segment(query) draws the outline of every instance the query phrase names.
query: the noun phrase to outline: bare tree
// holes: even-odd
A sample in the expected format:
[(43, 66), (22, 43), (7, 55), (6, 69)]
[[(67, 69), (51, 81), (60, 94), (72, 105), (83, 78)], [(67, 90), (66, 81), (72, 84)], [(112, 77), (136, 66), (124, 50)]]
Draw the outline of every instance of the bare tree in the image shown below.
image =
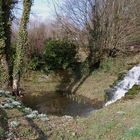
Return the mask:
[[(61, 6), (62, 11), (59, 16), (61, 20), (60, 21), (65, 28), (69, 32), (75, 37), (76, 33), (80, 35), (79, 36), (78, 41), (84, 40), (84, 42), (88, 42), (89, 50), (90, 54), (92, 55), (91, 57), (103, 57), (104, 53), (105, 53), (104, 49), (110, 50), (110, 51), (114, 50), (118, 50), (122, 52), (126, 51), (125, 46), (131, 43), (133, 38), (136, 38), (140, 33), (139, 19), (140, 15), (140, 1), (138, 0), (78, 0), (80, 1), (74, 0), (66, 0), (62, 7)], [(73, 27), (69, 25), (73, 25), (75, 28), (73, 31)], [(65, 20), (63, 19), (67, 19), (67, 23)], [(83, 37), (82, 34), (86, 34)]]

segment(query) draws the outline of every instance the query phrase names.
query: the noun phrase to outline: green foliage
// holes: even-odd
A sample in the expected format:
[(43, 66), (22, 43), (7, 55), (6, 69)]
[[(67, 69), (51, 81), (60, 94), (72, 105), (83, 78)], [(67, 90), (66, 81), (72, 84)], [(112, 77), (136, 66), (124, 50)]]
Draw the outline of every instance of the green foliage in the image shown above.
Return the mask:
[(111, 69), (113, 65), (113, 60), (114, 62), (113, 58), (109, 57), (109, 58), (103, 60), (100, 66), (101, 69), (105, 71), (107, 71), (111, 70)]
[(125, 138), (128, 138), (126, 139), (131, 140), (135, 138), (135, 137), (139, 138), (140, 136), (140, 127), (131, 127), (133, 128), (129, 128), (125, 133)]
[(114, 87), (115, 86), (121, 81), (122, 81), (125, 76), (127, 72), (128, 71), (122, 71), (124, 72), (120, 72), (118, 75), (118, 78), (114, 81), (112, 85), (110, 85), (110, 87)]
[(30, 12), (32, 3), (32, 0), (24, 0), (23, 3), (23, 7), (24, 7), (21, 20), (20, 22), (20, 26), (19, 29), (17, 42), (16, 49), (16, 57), (14, 62), (13, 77), (15, 79), (19, 79), (20, 74), (22, 74), (23, 70), (23, 69), (25, 66), (25, 62), (26, 50), (25, 52), (27, 45), (28, 47), (28, 38), (27, 25), (29, 21)]
[(3, 13), (2, 9), (3, 11), (2, 6), (2, 1), (0, 0), (0, 40), (3, 36), (4, 32), (3, 23), (4, 25), (3, 20)]
[(134, 85), (133, 88), (130, 89), (127, 94), (128, 96), (131, 95), (135, 95), (139, 93), (140, 93), (140, 85)]
[(0, 137), (2, 137), (6, 134), (5, 133), (4, 129), (0, 127)]
[(7, 87), (11, 86), (12, 74), (12, 66), (11, 49), (11, 31), (12, 17), (11, 19), (12, 15), (12, 12), (11, 12), (14, 6), (14, 4), (17, 3), (12, 0), (10, 0), (4, 1), (5, 0), (0, 0), (0, 57), (2, 66), (1, 67), (1, 76), (3, 80), (2, 81), (2, 87), (5, 88), (9, 88)]
[(76, 52), (77, 54), (76, 46), (72, 43), (68, 41), (62, 40), (64, 41), (58, 40), (52, 40), (47, 42), (46, 41), (45, 46), (44, 57), (45, 61), (47, 64), (48, 69), (51, 70), (65, 70), (71, 67), (75, 64), (76, 61), (77, 63)]
[(45, 61), (44, 63), (43, 57), (39, 54), (33, 53), (30, 59), (32, 59), (30, 61), (29, 68), (32, 70), (41, 70), (39, 69), (43, 68)]

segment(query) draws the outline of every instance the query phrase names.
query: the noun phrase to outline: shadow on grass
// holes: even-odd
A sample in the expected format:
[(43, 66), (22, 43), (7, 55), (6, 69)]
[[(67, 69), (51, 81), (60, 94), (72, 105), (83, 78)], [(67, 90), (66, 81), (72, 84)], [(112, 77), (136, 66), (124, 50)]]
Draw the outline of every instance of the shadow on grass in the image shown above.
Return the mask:
[(31, 127), (33, 128), (38, 135), (39, 137), (35, 140), (47, 140), (48, 139), (47, 136), (38, 125), (34, 123), (32, 119), (30, 119), (26, 118), (26, 119)]
[(66, 94), (76, 94), (76, 93), (78, 90), (84, 83), (88, 77), (90, 77), (93, 71), (99, 68), (100, 64), (100, 61), (96, 63), (92, 64), (89, 64), (88, 60), (84, 60), (86, 61), (82, 63), (76, 63), (78, 64), (74, 67), (76, 68), (74, 69), (72, 74), (67, 75), (63, 75), (61, 82), (58, 86), (58, 88), (57, 86), (58, 92)]
[(8, 119), (7, 114), (4, 110), (0, 108), (0, 130), (1, 128), (0, 136), (0, 140), (5, 140), (6, 138), (6, 134), (4, 133), (9, 131), (8, 123)]
[[(7, 138), (7, 133), (4, 132), (9, 132), (10, 129), (8, 123), (8, 118), (7, 114), (4, 109), (0, 108), (0, 140), (6, 140)], [(42, 130), (43, 129), (39, 128), (39, 126), (33, 122), (33, 120), (27, 118), (25, 119), (29, 122), (28, 123), (31, 127), (36, 133), (38, 136), (39, 137), (35, 140), (47, 140), (47, 136), (46, 135)], [(19, 137), (17, 132), (16, 137)]]

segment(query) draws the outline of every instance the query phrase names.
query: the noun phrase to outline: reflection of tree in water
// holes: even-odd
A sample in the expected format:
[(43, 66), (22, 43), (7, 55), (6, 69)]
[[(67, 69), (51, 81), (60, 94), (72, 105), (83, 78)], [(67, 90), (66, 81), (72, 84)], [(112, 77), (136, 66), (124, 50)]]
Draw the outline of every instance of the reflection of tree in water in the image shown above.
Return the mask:
[(64, 111), (63, 110), (64, 106), (68, 103), (67, 102), (64, 98), (64, 101), (61, 97), (60, 99), (59, 96), (54, 97), (56, 98), (52, 97), (52, 99), (48, 100), (46, 96), (46, 101), (43, 103), (39, 103), (41, 104), (37, 105), (37, 108), (39, 108), (40, 112), (44, 112), (52, 114), (58, 114)]

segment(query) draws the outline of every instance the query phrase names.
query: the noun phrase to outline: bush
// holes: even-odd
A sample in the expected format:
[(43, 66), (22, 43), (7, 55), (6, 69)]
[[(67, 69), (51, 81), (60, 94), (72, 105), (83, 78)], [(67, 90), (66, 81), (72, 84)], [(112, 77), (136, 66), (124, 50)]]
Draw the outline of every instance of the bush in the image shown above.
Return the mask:
[(31, 70), (39, 70), (43, 68), (44, 64), (43, 56), (40, 55), (42, 54), (38, 54), (34, 53), (31, 55), (29, 67)]
[(44, 58), (46, 63), (49, 70), (55, 70), (53, 71), (60, 70), (65, 70), (69, 68), (74, 66), (74, 65), (77, 61), (76, 55), (77, 53), (76, 46), (72, 43), (68, 41), (64, 40), (63, 41), (59, 40), (49, 40), (51, 41), (46, 41), (45, 44)]

